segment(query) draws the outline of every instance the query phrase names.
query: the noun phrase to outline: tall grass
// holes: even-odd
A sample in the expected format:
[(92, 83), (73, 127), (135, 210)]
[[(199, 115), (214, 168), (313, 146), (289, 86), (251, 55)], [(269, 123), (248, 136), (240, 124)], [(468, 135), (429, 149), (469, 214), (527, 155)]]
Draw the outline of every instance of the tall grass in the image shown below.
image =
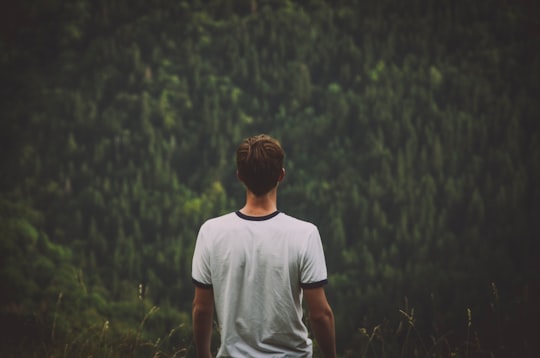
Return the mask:
[(151, 340), (144, 334), (147, 321), (159, 310), (154, 305), (145, 315), (135, 330), (128, 330), (111, 332), (111, 324), (107, 319), (101, 324), (92, 325), (78, 332), (67, 332), (61, 335), (52, 330), (51, 335), (55, 339), (41, 345), (33, 350), (32, 355), (38, 357), (59, 357), (63, 358), (74, 357), (92, 357), (115, 358), (125, 357), (130, 358), (143, 357), (178, 358), (187, 357), (190, 350), (190, 345), (180, 346), (174, 343), (178, 340), (176, 336), (182, 334), (184, 324), (180, 324), (171, 330), (166, 336)]
[[(418, 313), (406, 297), (402, 306), (396, 310), (396, 320), (388, 320), (370, 327), (360, 327), (355, 333), (353, 341), (341, 357), (346, 358), (407, 358), (411, 357), (448, 358), (534, 357), (529, 336), (512, 341), (507, 338), (509, 332), (515, 329), (508, 319), (512, 312), (505, 306), (501, 307), (501, 300), (497, 286), (491, 284), (491, 300), (485, 305), (490, 313), (489, 318), (477, 313), (475, 318), (473, 309), (469, 306), (460, 314), (462, 325), (443, 331), (434, 326), (428, 331), (418, 323)], [(155, 306), (149, 307), (140, 302), (142, 312), (138, 324), (123, 326), (107, 319), (82, 327), (70, 311), (66, 317), (63, 313), (65, 295), (59, 292), (52, 314), (48, 332), (44, 333), (40, 344), (14, 347), (8, 352), (1, 352), (3, 357), (52, 357), (56, 358), (79, 357), (128, 358), (148, 357), (155, 358), (185, 358), (194, 356), (191, 338), (191, 327), (186, 318), (162, 337), (152, 338), (151, 332), (153, 328), (148, 324), (158, 320), (160, 309)], [(219, 331), (214, 329), (213, 348), (219, 344)], [(315, 358), (321, 357), (315, 342), (314, 353)], [(66, 320), (71, 320), (72, 325), (66, 324)]]
[[(473, 319), (473, 310), (469, 306), (461, 314), (463, 325), (441, 332), (433, 322), (430, 330), (420, 329), (417, 325), (417, 319), (414, 307), (410, 307), (407, 297), (403, 308), (398, 309), (399, 321), (386, 321), (373, 326), (373, 328), (362, 327), (357, 330), (353, 341), (346, 351), (344, 358), (392, 358), (396, 357), (405, 358), (413, 357), (430, 358), (456, 358), (533, 357), (537, 356), (532, 348), (530, 327), (520, 322), (521, 317), (515, 314), (509, 306), (505, 308), (509, 311), (502, 314), (501, 309), (501, 300), (496, 283), (491, 283), (491, 301), (485, 304), (486, 309), (476, 323)], [(512, 335), (518, 338), (509, 339)]]

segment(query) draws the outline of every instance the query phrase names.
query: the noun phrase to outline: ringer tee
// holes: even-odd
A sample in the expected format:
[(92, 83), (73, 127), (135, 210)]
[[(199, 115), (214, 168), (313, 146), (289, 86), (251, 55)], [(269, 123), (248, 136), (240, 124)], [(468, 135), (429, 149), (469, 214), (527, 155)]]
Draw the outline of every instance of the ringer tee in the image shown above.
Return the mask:
[(196, 286), (213, 289), (222, 342), (216, 357), (312, 357), (312, 342), (308, 337), (308, 331), (302, 320), (302, 288), (316, 288), (327, 284), (327, 270), (319, 231), (315, 225), (292, 217), (278, 211), (263, 217), (248, 216), (237, 211), (206, 221), (199, 230), (192, 263), (192, 279)]

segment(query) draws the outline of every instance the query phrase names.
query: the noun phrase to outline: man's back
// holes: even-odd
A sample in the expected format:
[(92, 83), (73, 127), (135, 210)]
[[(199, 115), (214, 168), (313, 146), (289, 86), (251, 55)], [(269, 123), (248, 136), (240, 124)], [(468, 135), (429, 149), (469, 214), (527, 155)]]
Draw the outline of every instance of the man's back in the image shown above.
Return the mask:
[(212, 326), (215, 304), (221, 328), (221, 344), (218, 357), (312, 357), (312, 344), (302, 320), (302, 293), (304, 293), (312, 331), (325, 358), (336, 358), (334, 316), (322, 286), (327, 282), (326, 267), (319, 232), (315, 226), (280, 213), (277, 209), (277, 189), (285, 174), (283, 163), (285, 154), (278, 140), (263, 134), (244, 139), (236, 151), (237, 176), (246, 187), (246, 203), (240, 210), (205, 222), (200, 229), (193, 257), (192, 276), (195, 288), (192, 312), (194, 342), (197, 358), (208, 358), (212, 356), (211, 348)]
[(320, 236), (316, 226), (276, 211), (272, 214), (261, 217), (246, 216), (237, 211), (208, 221), (201, 227), (193, 260), (193, 278), (196, 285), (213, 288), (217, 313), (221, 328), (222, 343), (218, 356), (248, 357), (253, 356), (294, 357), (310, 357), (312, 353), (311, 341), (308, 337), (306, 328), (302, 321), (302, 287), (317, 287), (325, 284), (327, 276)]

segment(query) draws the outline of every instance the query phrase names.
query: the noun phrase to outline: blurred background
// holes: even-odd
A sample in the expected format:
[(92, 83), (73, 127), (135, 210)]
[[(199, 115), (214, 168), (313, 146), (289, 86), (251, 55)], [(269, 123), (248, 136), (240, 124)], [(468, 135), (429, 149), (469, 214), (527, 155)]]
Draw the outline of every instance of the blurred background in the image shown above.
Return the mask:
[(235, 178), (234, 150), (244, 137), (265, 132), (279, 139), (285, 148), (287, 176), (277, 197), (280, 210), (316, 224), (322, 235), (329, 272), (328, 296), (335, 313), (339, 355), (343, 357), (534, 357), (539, 322), (540, 156), (540, 26), (537, 2), (496, 0), (456, 1), (414, 0), (289, 1), (285, 0), (70, 0), (25, 0), (3, 5), (0, 24), (0, 154), (0, 349), (5, 357), (181, 357), (194, 355), (191, 343), (191, 259), (198, 228), (207, 219), (242, 207), (245, 191)]

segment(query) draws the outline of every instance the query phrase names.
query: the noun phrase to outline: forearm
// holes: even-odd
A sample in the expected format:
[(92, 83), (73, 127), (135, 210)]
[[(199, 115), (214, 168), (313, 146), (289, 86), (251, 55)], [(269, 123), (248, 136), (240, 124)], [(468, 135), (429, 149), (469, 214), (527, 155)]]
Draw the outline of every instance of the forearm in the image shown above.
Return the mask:
[(317, 317), (311, 317), (311, 326), (317, 343), (325, 358), (336, 358), (335, 328), (333, 312), (330, 310), (324, 314)]
[(192, 317), (193, 321), (193, 329), (194, 341), (196, 352), (196, 356), (199, 358), (211, 358), (211, 340), (212, 332), (213, 310), (205, 309), (201, 309), (197, 307), (193, 307), (193, 313)]

